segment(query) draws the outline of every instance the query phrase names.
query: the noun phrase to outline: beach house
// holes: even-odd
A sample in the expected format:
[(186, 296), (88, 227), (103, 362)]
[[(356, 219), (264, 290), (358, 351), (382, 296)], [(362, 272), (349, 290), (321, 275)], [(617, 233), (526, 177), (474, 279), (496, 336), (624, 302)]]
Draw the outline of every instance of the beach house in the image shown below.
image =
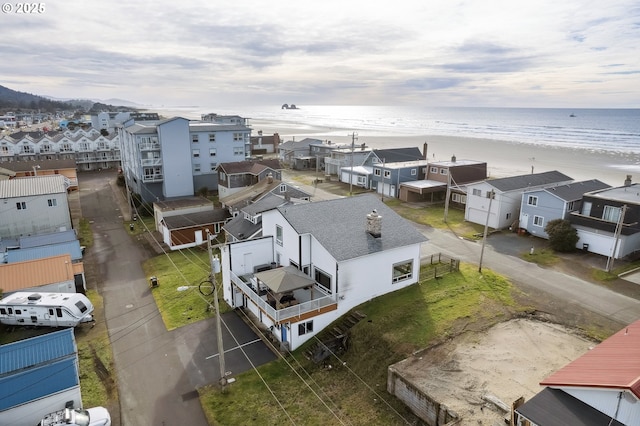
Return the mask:
[(371, 194), (304, 204), (280, 206), (271, 210), (262, 212), (263, 237), (229, 244), (221, 248), (224, 297), (229, 305), (252, 313), (258, 323), (285, 349), (295, 349), (354, 307), (371, 299), (416, 283), (419, 277), (421, 245), (427, 240), (416, 228)]
[(567, 219), (571, 212), (580, 211), (582, 204), (583, 195), (588, 192), (609, 188), (610, 186), (596, 179), (591, 180), (571, 183), (566, 185), (561, 185), (549, 188), (539, 189), (524, 191), (521, 202), (519, 221), (518, 227), (533, 235), (547, 239), (548, 237), (545, 228), (550, 221), (558, 219)]
[(548, 188), (571, 183), (571, 178), (557, 171), (550, 171), (534, 174), (529, 174), (497, 179), (489, 179), (479, 182), (467, 184), (467, 189), (465, 213), (465, 220), (470, 222), (487, 226), (494, 229), (502, 229), (514, 226), (518, 221), (523, 193), (531, 190)]
[(632, 184), (630, 175), (626, 180), (623, 186), (598, 190), (583, 194), (581, 210), (572, 212), (568, 218), (577, 231), (579, 239), (576, 247), (598, 254), (616, 259), (634, 255), (640, 251), (640, 184)]
[(266, 160), (232, 162), (219, 164), (216, 169), (218, 176), (218, 192), (220, 199), (227, 199), (234, 194), (251, 187), (261, 182), (267, 184), (271, 184), (276, 180), (281, 181), (282, 168), (279, 161), (275, 159), (264, 159)]

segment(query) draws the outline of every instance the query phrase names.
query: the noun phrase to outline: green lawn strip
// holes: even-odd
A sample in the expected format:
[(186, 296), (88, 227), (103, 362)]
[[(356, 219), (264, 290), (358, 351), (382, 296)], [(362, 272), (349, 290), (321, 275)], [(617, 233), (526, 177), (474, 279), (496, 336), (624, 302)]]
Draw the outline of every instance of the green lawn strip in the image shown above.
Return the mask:
[(428, 206), (424, 206), (420, 204), (413, 205), (396, 199), (387, 199), (384, 203), (406, 219), (420, 224), (430, 226), (439, 229), (449, 229), (457, 235), (470, 239), (476, 239), (480, 238), (484, 230), (484, 226), (464, 221), (464, 210), (449, 208), (447, 214), (447, 221), (444, 220), (444, 205), (440, 204)]
[(93, 246), (93, 232), (90, 225), (89, 221), (85, 218), (81, 218), (79, 223), (78, 238), (81, 245), (88, 248)]
[[(210, 307), (213, 303), (213, 295), (203, 295), (199, 292), (198, 285), (208, 279), (210, 268), (208, 253), (199, 248), (169, 252), (150, 259), (143, 264), (143, 269), (147, 277), (156, 276), (160, 285), (151, 289), (164, 322), (167, 329), (170, 330), (211, 317), (216, 313)], [(228, 311), (229, 307), (225, 304), (220, 290), (219, 294), (221, 313)], [(178, 291), (178, 287), (189, 286), (185, 291)], [(217, 282), (221, 284), (221, 277), (218, 273)]]
[(532, 253), (528, 252), (521, 254), (521, 258), (529, 262), (535, 263), (541, 266), (551, 266), (559, 262), (561, 260), (552, 249), (545, 248), (536, 250)]
[[(386, 392), (387, 367), (413, 353), (465, 328), (464, 324), (482, 323), (488, 325), (502, 321), (519, 309), (511, 296), (512, 286), (505, 278), (485, 269), (481, 275), (473, 265), (462, 264), (460, 272), (449, 274), (439, 279), (432, 279), (375, 299), (357, 307), (367, 317), (352, 328), (349, 350), (338, 359), (331, 357), (324, 366), (313, 364), (303, 356), (304, 346), (287, 357), (290, 361), (327, 405), (348, 424), (362, 424), (383, 425), (404, 424), (403, 416), (408, 416), (405, 406)], [(333, 424), (338, 423), (333, 415), (286, 364), (284, 360), (280, 359), (257, 369), (274, 393), (275, 399), (254, 370), (236, 376), (236, 382), (228, 386), (228, 392), (223, 394), (215, 387), (200, 388), (201, 402), (211, 424), (274, 424), (291, 423), (277, 401), (283, 405), (295, 423), (308, 425)], [(313, 379), (309, 379), (292, 357), (300, 363)]]
[(640, 261), (636, 261), (622, 266), (613, 268), (613, 270), (609, 272), (605, 270), (600, 269), (596, 268), (591, 268), (591, 276), (596, 280), (604, 283), (618, 279), (619, 275), (636, 269), (640, 268)]
[[(112, 351), (110, 345), (106, 325), (102, 322), (91, 328), (88, 324), (76, 327), (75, 332), (77, 342), (79, 361), (80, 382), (83, 407), (105, 406), (115, 390), (114, 372)], [(96, 310), (103, 310), (103, 298), (94, 290), (88, 290), (87, 295)]]

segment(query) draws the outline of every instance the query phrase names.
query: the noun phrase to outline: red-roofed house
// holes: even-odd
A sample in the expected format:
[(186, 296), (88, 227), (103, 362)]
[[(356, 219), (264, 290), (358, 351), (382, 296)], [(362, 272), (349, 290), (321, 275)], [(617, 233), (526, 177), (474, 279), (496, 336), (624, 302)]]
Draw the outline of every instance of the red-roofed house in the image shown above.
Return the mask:
[(517, 425), (553, 426), (558, 425), (629, 425), (640, 425), (640, 347), (640, 319), (607, 339), (587, 353), (551, 375), (540, 383), (545, 389), (530, 400), (515, 410)]

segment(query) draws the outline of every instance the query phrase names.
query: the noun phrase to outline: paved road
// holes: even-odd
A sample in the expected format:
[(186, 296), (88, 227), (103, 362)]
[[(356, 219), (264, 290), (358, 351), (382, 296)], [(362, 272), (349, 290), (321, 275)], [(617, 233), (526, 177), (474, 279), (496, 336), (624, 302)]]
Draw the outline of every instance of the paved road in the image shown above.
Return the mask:
[[(207, 422), (199, 402), (196, 387), (219, 382), (219, 370), (214, 319), (200, 322), (169, 332), (165, 328), (141, 267), (148, 255), (123, 227), (119, 195), (108, 182), (116, 176), (109, 172), (82, 174), (80, 196), (84, 216), (92, 222), (94, 241), (93, 251), (98, 263), (99, 290), (104, 299), (105, 314), (115, 360), (121, 408), (121, 422), (122, 426), (173, 425), (205, 426)], [(237, 349), (239, 343), (257, 366), (270, 361), (276, 357), (241, 319), (233, 311), (224, 315), (223, 339), (226, 350), (226, 370), (236, 374), (251, 368), (243, 353)]]

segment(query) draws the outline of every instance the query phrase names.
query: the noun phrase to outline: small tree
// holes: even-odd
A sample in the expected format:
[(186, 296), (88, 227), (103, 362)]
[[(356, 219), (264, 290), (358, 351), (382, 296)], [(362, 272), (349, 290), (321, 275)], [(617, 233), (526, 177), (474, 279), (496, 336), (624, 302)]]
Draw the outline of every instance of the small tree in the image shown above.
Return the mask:
[(569, 221), (562, 219), (555, 219), (547, 223), (545, 230), (549, 237), (549, 243), (552, 249), (559, 252), (569, 252), (574, 251), (579, 238), (576, 229), (572, 227)]

